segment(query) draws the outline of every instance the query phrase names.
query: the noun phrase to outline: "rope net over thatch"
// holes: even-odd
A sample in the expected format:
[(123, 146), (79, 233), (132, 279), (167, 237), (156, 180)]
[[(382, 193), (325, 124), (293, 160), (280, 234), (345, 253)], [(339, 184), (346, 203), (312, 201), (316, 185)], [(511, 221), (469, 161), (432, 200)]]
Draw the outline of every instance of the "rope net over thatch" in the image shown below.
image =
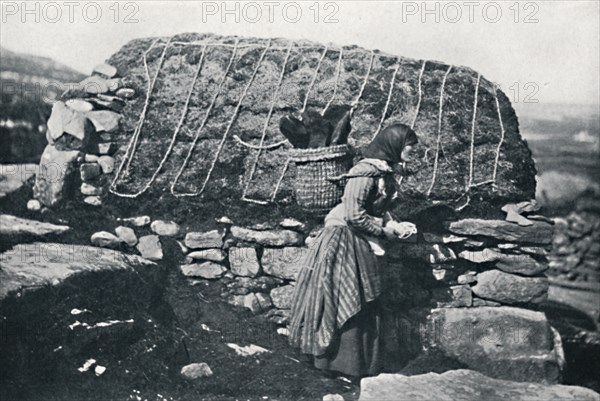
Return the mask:
[(352, 130), (348, 142), (359, 150), (388, 124), (400, 122), (413, 126), (419, 137), (418, 159), (402, 177), (401, 186), (403, 197), (466, 205), (469, 201), (500, 202), (533, 198), (535, 188), (535, 170), (529, 149), (519, 134), (516, 115), (507, 97), (492, 83), (469, 68), (409, 59), (353, 46), (335, 47), (304, 41), (226, 37), (200, 34), (183, 34), (168, 38), (137, 39), (127, 44), (107, 61), (118, 69), (125, 85), (135, 89), (137, 96), (128, 101), (122, 113), (124, 117), (117, 139), (119, 168), (115, 172), (110, 188), (115, 195), (134, 198), (146, 192), (169, 190), (176, 197), (228, 198), (263, 203), (288, 197), (295, 172), (288, 159), (290, 145), (278, 130), (280, 117), (312, 108), (322, 113), (334, 105), (350, 105), (352, 109)]

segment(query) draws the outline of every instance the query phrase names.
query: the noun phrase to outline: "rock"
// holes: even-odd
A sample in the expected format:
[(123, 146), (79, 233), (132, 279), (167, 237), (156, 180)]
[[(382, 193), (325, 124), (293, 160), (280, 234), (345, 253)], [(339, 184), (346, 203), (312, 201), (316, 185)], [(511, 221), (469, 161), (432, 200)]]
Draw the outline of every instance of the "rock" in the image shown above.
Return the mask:
[(118, 129), (121, 115), (115, 112), (108, 110), (99, 110), (95, 111), (91, 111), (86, 114), (87, 118), (91, 121), (95, 128), (96, 132), (112, 132)]
[(89, 94), (101, 94), (105, 93), (109, 91), (109, 87), (106, 79), (96, 75), (94, 75), (84, 79), (83, 81), (79, 82), (78, 87), (83, 91)]
[(305, 224), (293, 218), (286, 218), (280, 222), (279, 225), (283, 228), (295, 230), (302, 231), (306, 228)]
[(541, 204), (540, 206), (534, 198), (532, 200), (520, 202), (521, 203), (510, 203), (503, 206), (501, 210), (507, 213), (510, 211), (513, 211), (518, 214), (527, 214), (539, 211), (541, 208)]
[(456, 400), (467, 401), (500, 401), (509, 399), (514, 400), (541, 401), (557, 400), (566, 401), (600, 401), (600, 395), (592, 390), (583, 387), (562, 385), (549, 385), (533, 383), (521, 383), (514, 381), (493, 379), (475, 371), (462, 369), (448, 371), (441, 374), (435, 373), (429, 373), (411, 376), (406, 376), (399, 374), (381, 374), (377, 376), (362, 379), (360, 385), (361, 389), (359, 401), (370, 401), (397, 400), (399, 394), (404, 399), (414, 401), (428, 401), (437, 400), (452, 401)]
[(295, 286), (291, 285), (285, 285), (287, 286), (278, 287), (271, 290), (270, 295), (274, 306), (280, 309), (290, 309), (292, 302), (294, 294)]
[(222, 277), (227, 270), (224, 266), (213, 262), (206, 262), (200, 263), (187, 264), (180, 266), (180, 268), (183, 274), (188, 277), (200, 277), (206, 279), (216, 279)]
[(344, 401), (344, 397), (339, 394), (328, 394), (324, 396), (323, 395), (322, 401)]
[(28, 201), (26, 206), (28, 210), (33, 211), (39, 211), (42, 207), (41, 203), (36, 199), (32, 199)]
[(162, 260), (163, 254), (162, 247), (160, 241), (159, 236), (155, 235), (149, 235), (140, 237), (138, 243), (136, 247), (142, 256), (143, 257), (150, 260)]
[(265, 246), (296, 246), (304, 244), (302, 235), (294, 231), (288, 230), (272, 230), (258, 231), (235, 226), (231, 226), (231, 234), (236, 238), (243, 241), (256, 243)]
[(552, 242), (553, 231), (553, 226), (544, 222), (536, 221), (533, 225), (525, 227), (512, 223), (500, 220), (466, 219), (450, 223), (449, 230), (457, 234), (464, 235), (479, 235), (491, 237), (504, 241), (525, 243), (548, 244)]
[(121, 244), (121, 239), (111, 233), (104, 231), (94, 233), (91, 237), (91, 242), (93, 245), (108, 248), (118, 248)]
[(83, 163), (80, 167), (80, 176), (82, 181), (87, 182), (94, 180), (100, 176), (102, 172), (99, 164), (95, 163)]
[(122, 86), (122, 82), (121, 79), (117, 78), (113, 78), (115, 79), (108, 79), (106, 82), (110, 93), (111, 92), (115, 92)]
[(134, 255), (129, 255), (113, 250), (92, 247), (87, 245), (78, 245), (55, 243), (38, 243), (20, 244), (0, 254), (2, 265), (0, 272), (0, 301), (10, 294), (26, 290), (42, 288), (49, 285), (57, 285), (63, 282), (66, 278), (97, 272), (123, 270), (132, 270), (134, 266), (153, 265), (155, 264)]
[[(85, 114), (71, 109), (62, 101), (58, 101), (53, 104), (51, 115), (47, 122), (47, 137), (49, 144), (54, 144), (59, 148), (66, 150), (73, 150), (80, 149), (87, 144), (90, 135), (95, 131), (93, 125), (88, 119)], [(61, 138), (64, 136), (68, 136), (68, 138)]]
[(85, 154), (84, 159), (85, 162), (88, 163), (97, 163), (99, 159), (100, 158), (96, 155), (92, 154)]
[(467, 238), (449, 234), (442, 235), (433, 233), (429, 233), (425, 232), (423, 235), (424, 240), (429, 243), (457, 243), (464, 242)]
[(297, 276), (301, 268), (301, 263), (308, 249), (304, 247), (285, 247), (283, 248), (264, 248), (262, 257), (261, 258), (261, 265), (265, 274), (286, 279), (295, 279)]
[(120, 88), (122, 89), (118, 89), (115, 95), (124, 99), (132, 99), (135, 95), (135, 90), (130, 88)]
[(271, 351), (259, 346), (252, 344), (245, 346), (240, 346), (234, 343), (227, 343), (227, 346), (234, 350), (237, 355), (245, 357), (258, 355), (264, 353), (270, 353)]
[(76, 163), (79, 153), (77, 150), (67, 151), (58, 150), (54, 145), (47, 145), (42, 155), (39, 166), (40, 170), (36, 177), (35, 185), (33, 189), (34, 197), (46, 206), (53, 207), (57, 205), (62, 201), (70, 197), (77, 188), (78, 182)]
[(451, 248), (442, 244), (434, 244), (426, 243), (410, 244), (398, 243), (388, 249), (388, 254), (394, 258), (404, 259), (408, 257), (422, 260), (428, 263), (434, 264), (450, 262), (457, 259), (457, 256)]
[(89, 205), (94, 206), (100, 206), (102, 205), (102, 201), (100, 197), (98, 196), (88, 196), (83, 199), (83, 202)]
[(226, 216), (223, 216), (215, 220), (217, 223), (230, 225), (234, 224), (233, 221)]
[(290, 310), (288, 309), (271, 309), (271, 310), (267, 312), (266, 317), (270, 322), (280, 325), (285, 325), (288, 323), (290, 315)]
[[(270, 121), (278, 121), (292, 110), (301, 110), (305, 93), (314, 77), (318, 95), (308, 97), (307, 109), (322, 110), (332, 97), (335, 86), (336, 104), (347, 104), (357, 99), (349, 143), (360, 151), (369, 142), (379, 123), (391, 88), (388, 121), (410, 120), (415, 115), (420, 80), (429, 101), (422, 102), (415, 128), (419, 136), (416, 153), (423, 154), (426, 148), (434, 149), (438, 141), (439, 91), (442, 80), (450, 65), (429, 60), (421, 81), (418, 76), (423, 62), (380, 52), (376, 53), (371, 64), (371, 50), (353, 46), (351, 52), (343, 52), (343, 65), (352, 67), (340, 69), (339, 81), (336, 74), (340, 46), (331, 46), (320, 64), (323, 45), (302, 40), (293, 41), (278, 38), (275, 45), (284, 49), (293, 42), (296, 54), (283, 75), (284, 86), (289, 82), (294, 89), (277, 103)], [(484, 77), (479, 89), (481, 108), (476, 117), (477, 127), (490, 127), (478, 135), (473, 148), (474, 182), (489, 180), (497, 166), (496, 185), (477, 186), (477, 197), (472, 197), (470, 206), (492, 205), (507, 199), (518, 201), (534, 198), (535, 188), (535, 168), (529, 149), (519, 133), (517, 117), (507, 96)], [(415, 202), (422, 207), (431, 200), (439, 200), (444, 205), (464, 195), (464, 188), (469, 179), (469, 169), (464, 167), (470, 156), (470, 123), (472, 119), (473, 79), (478, 73), (470, 68), (454, 65), (447, 79), (447, 107), (457, 106), (439, 138), (439, 142), (446, 152), (439, 165), (430, 196), (424, 203), (417, 195), (409, 202), (398, 202), (399, 211), (411, 210)], [(225, 187), (229, 198), (240, 201), (235, 205), (246, 206), (241, 198), (256, 156), (229, 137), (223, 143), (224, 147), (208, 182), (208, 190), (202, 194), (206, 203), (220, 198)], [(152, 108), (172, 117), (181, 111), (177, 105), (183, 104), (188, 82), (201, 49), (196, 46), (179, 46), (183, 52), (166, 52), (164, 66), (176, 65), (182, 68), (166, 69), (158, 78), (156, 85), (161, 88), (159, 96), (153, 100)], [(236, 64), (235, 79), (223, 88), (222, 99), (236, 99), (253, 77), (255, 82), (277, 82), (285, 56), (285, 51), (268, 51), (261, 60), (257, 75), (252, 74), (259, 60), (255, 50), (242, 53), (234, 60)], [(285, 147), (271, 150), (268, 159), (260, 160), (246, 196), (264, 200), (270, 199), (288, 158)], [(261, 133), (274, 89), (255, 84), (249, 86), (248, 99), (235, 124), (241, 133)], [(145, 72), (142, 54), (147, 50), (150, 40), (158, 39), (164, 44), (168, 38), (140, 38), (126, 44), (107, 61), (117, 67), (124, 81), (139, 83)], [(194, 173), (179, 181), (182, 188), (197, 189), (198, 177), (206, 177), (221, 141), (221, 135), (203, 137), (203, 146), (194, 153), (189, 167), (194, 166)], [(403, 178), (402, 187), (408, 194), (425, 195), (432, 183), (434, 165), (430, 157), (416, 159), (409, 175)], [(160, 133), (173, 131), (173, 119), (148, 116), (153, 129), (147, 131), (147, 143), (139, 146), (137, 157), (158, 162), (154, 141), (165, 145), (169, 138)], [(214, 43), (214, 58), (227, 59), (231, 57), (230, 49), (218, 44), (231, 42), (237, 38), (200, 33), (188, 33), (172, 38), (177, 41)], [(120, 154), (124, 153), (126, 138), (133, 129), (143, 106), (143, 102), (132, 102), (123, 112), (128, 129), (124, 131)], [(220, 116), (216, 124), (227, 124), (231, 104), (222, 101), (214, 106), (211, 116)], [(214, 74), (201, 74), (198, 78), (198, 87), (205, 87), (224, 73), (227, 62), (217, 65)], [(189, 109), (206, 109), (212, 98), (210, 91), (204, 91), (190, 100)], [(290, 198), (294, 175), (288, 173), (282, 181), (276, 200)], [(157, 191), (168, 189), (176, 171), (167, 171), (154, 184)], [(238, 38), (243, 46), (256, 45), (259, 50), (265, 46), (266, 39)], [(149, 180), (152, 171), (141, 171), (135, 180), (141, 184)], [(390, 88), (393, 68), (401, 60), (398, 79)], [(498, 98), (504, 130), (500, 130), (494, 95)], [(495, 151), (504, 132), (499, 162), (495, 161)], [(247, 136), (253, 145), (259, 145), (259, 135)], [(363, 96), (357, 97), (368, 70), (369, 79), (365, 81)], [(275, 129), (273, 141), (280, 141), (284, 137)], [(321, 73), (315, 75), (317, 64)]]
[(150, 216), (135, 216), (137, 217), (132, 217), (128, 218), (118, 219), (119, 220), (137, 227), (142, 227), (147, 225), (150, 224), (151, 220)]
[(500, 243), (502, 244), (497, 244), (498, 249), (509, 250), (515, 249), (520, 247), (519, 246), (518, 244), (506, 243)]
[(111, 65), (105, 63), (95, 66), (92, 72), (94, 74), (98, 74), (106, 78), (112, 78), (116, 76), (118, 71), (117, 72), (117, 68)]
[(93, 110), (93, 105), (90, 103), (84, 100), (80, 99), (70, 99), (65, 102), (66, 106), (70, 109), (81, 113), (85, 113)]
[(459, 284), (471, 284), (476, 282), (477, 280), (476, 275), (477, 273), (473, 271), (470, 271), (466, 273), (458, 276), (457, 280)]
[(184, 242), (187, 247), (191, 249), (199, 249), (218, 248), (222, 248), (223, 244), (223, 239), (225, 235), (225, 230), (213, 230), (208, 232), (190, 232), (186, 234)]
[(490, 270), (477, 274), (477, 284), (472, 287), (473, 293), (479, 297), (496, 301), (506, 304), (533, 303), (540, 303), (546, 300), (549, 285), (547, 277), (523, 277), (497, 270)]
[(90, 196), (99, 196), (103, 194), (103, 188), (101, 187), (96, 187), (88, 183), (82, 183), (81, 188), (80, 186), (80, 191), (83, 195)]
[(154, 220), (151, 225), (151, 230), (155, 233), (161, 236), (174, 237), (178, 235), (180, 231), (180, 228), (178, 224), (172, 221)]
[(227, 256), (226, 252), (220, 249), (204, 249), (206, 250), (195, 251), (188, 254), (187, 257), (192, 260), (203, 260), (217, 262), (224, 262)]
[(268, 292), (273, 288), (283, 284), (284, 280), (274, 277), (266, 276), (262, 276), (254, 278), (246, 277), (234, 276), (233, 280), (227, 284), (227, 288), (231, 289), (233, 294), (244, 295), (250, 292)]
[(551, 327), (544, 313), (519, 308), (504, 306), (491, 307), (485, 306), (474, 308), (445, 308), (433, 309), (428, 319), (428, 326), (426, 332), (425, 345), (433, 350), (441, 351), (445, 355), (472, 369), (494, 378), (511, 380), (555, 383), (560, 380), (562, 361), (562, 348), (560, 343), (556, 343)]
[(432, 292), (433, 303), (438, 307), (468, 307), (472, 305), (472, 291), (468, 285), (455, 285), (448, 288), (434, 288)]
[(49, 223), (26, 219), (10, 215), (2, 214), (0, 217), (0, 235), (7, 236), (26, 235), (28, 236), (41, 237), (49, 235), (60, 235), (70, 230), (71, 228), (65, 225), (56, 225)]
[[(114, 111), (118, 113), (122, 113), (125, 104), (121, 98), (114, 96), (110, 96), (99, 94), (96, 97), (87, 99), (89, 101), (94, 104), (96, 108), (101, 109), (105, 109)], [(106, 84), (107, 89), (109, 84)]]
[(102, 143), (98, 143), (97, 146), (97, 150), (100, 155), (111, 155), (115, 153), (117, 149), (116, 145), (110, 142), (106, 142)]
[(509, 273), (515, 273), (528, 276), (537, 275), (547, 270), (548, 266), (535, 260), (534, 258), (528, 255), (520, 254), (504, 254), (494, 249), (486, 249), (479, 251), (464, 251), (459, 253), (459, 257), (463, 259), (468, 260), (474, 263), (488, 263), (495, 262), (496, 268)]
[(138, 242), (138, 240), (134, 230), (128, 227), (122, 226), (117, 226), (119, 227), (115, 228), (115, 232), (119, 238), (120, 239), (128, 245), (131, 246), (135, 246)]
[(512, 210), (508, 210), (507, 212), (506, 221), (516, 223), (521, 226), (529, 226), (533, 225), (533, 222), (525, 217), (519, 214)]
[(238, 276), (255, 277), (260, 273), (260, 266), (255, 248), (249, 247), (244, 247), (240, 248), (236, 247), (229, 248), (229, 262), (232, 273)]
[(205, 377), (209, 377), (213, 375), (212, 371), (208, 364), (204, 363), (193, 363), (188, 365), (187, 365), (182, 368), (180, 373), (187, 379), (191, 379), (192, 380)]
[(473, 297), (472, 302), (472, 306), (474, 307), (487, 306), (501, 306), (501, 304), (497, 302), (494, 301), (481, 299), (482, 298)]
[(258, 294), (250, 293), (245, 295), (234, 295), (228, 298), (228, 303), (237, 306), (244, 307), (248, 309), (253, 313), (258, 313), (270, 307), (270, 299), (268, 303), (262, 293), (259, 299)]

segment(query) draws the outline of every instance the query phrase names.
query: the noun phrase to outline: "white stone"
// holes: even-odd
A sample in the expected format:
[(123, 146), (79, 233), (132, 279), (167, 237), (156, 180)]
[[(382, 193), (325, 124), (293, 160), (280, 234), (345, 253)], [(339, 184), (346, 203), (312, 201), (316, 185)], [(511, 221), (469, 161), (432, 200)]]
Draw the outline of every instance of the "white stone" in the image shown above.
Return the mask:
[(80, 191), (83, 195), (90, 196), (98, 196), (103, 194), (103, 189), (98, 187), (96, 187), (88, 183), (82, 183), (81, 188), (80, 186)]
[(134, 246), (138, 243), (138, 239), (136, 235), (134, 230), (131, 228), (123, 226), (118, 226), (115, 230), (115, 232), (119, 238), (130, 246)]
[(89, 196), (83, 199), (84, 203), (88, 204), (92, 206), (100, 206), (102, 205), (102, 201), (100, 197), (98, 196)]
[(38, 211), (40, 210), (42, 206), (40, 202), (39, 201), (35, 199), (32, 199), (27, 202), (27, 209), (31, 211)]
[(121, 241), (118, 237), (111, 233), (106, 231), (102, 231), (94, 233), (91, 237), (91, 241), (94, 245), (102, 247), (112, 248), (120, 246)]
[(152, 222), (151, 226), (151, 230), (155, 233), (161, 236), (172, 237), (176, 236), (180, 233), (180, 228), (178, 224), (172, 221), (155, 220), (157, 221)]
[(142, 256), (143, 257), (150, 260), (162, 260), (163, 256), (162, 248), (158, 235), (148, 235), (140, 238), (138, 243), (136, 247)]
[(115, 160), (112, 156), (104, 155), (99, 157), (98, 162), (102, 170), (103, 175), (104, 174), (110, 174), (114, 171), (115, 165)]
[(142, 227), (147, 225), (150, 224), (151, 220), (150, 216), (145, 215), (143, 216), (139, 216), (127, 218), (122, 218), (116, 219), (132, 225), (138, 227)]
[(209, 377), (213, 375), (212, 371), (208, 364), (204, 363), (193, 363), (183, 367), (180, 372), (182, 376), (188, 379), (196, 379), (205, 377)]

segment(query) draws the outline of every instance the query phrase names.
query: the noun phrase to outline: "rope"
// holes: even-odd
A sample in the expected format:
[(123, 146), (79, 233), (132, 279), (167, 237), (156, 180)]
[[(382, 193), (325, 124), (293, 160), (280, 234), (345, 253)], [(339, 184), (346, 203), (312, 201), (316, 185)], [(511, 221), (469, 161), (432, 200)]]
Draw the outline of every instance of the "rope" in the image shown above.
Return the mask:
[(424, 60), (419, 74), (418, 85), (418, 89), (419, 91), (418, 96), (418, 100), (416, 108), (416, 111), (413, 120), (411, 124), (411, 128), (414, 129), (415, 124), (420, 110), (422, 99), (422, 80), (424, 73), (427, 61), (425, 60)]
[[(127, 171), (130, 167), (131, 163), (133, 159), (133, 154), (136, 152), (141, 131), (146, 115), (150, 100), (151, 90), (150, 90), (147, 95), (144, 106), (136, 127), (137, 133), (135, 133), (135, 139), (130, 157), (127, 163)], [(153, 89), (158, 76), (163, 64), (166, 53), (168, 47), (170, 42), (170, 37), (161, 54), (158, 67), (152, 82), (152, 89)], [(146, 70), (148, 69), (147, 62), (147, 52), (144, 55), (144, 63)]]
[(384, 107), (382, 116), (373, 138), (374, 139), (380, 131), (382, 127), (386, 117), (389, 106), (391, 101), (394, 85), (395, 79), (400, 67), (400, 63), (398, 63), (395, 68), (391, 78), (390, 87), (388, 94), (386, 103)]
[(145, 102), (137, 124), (122, 160), (109, 187), (109, 192), (110, 192), (118, 196), (127, 196), (127, 194), (122, 194), (116, 191), (116, 183), (127, 163), (127, 170), (129, 167), (128, 159), (133, 158), (133, 149), (134, 143), (137, 143), (137, 138), (141, 130), (141, 127), (145, 118), (146, 112), (149, 105), (149, 100), (162, 65), (168, 44), (166, 44), (160, 58), (158, 68), (153, 78), (150, 77), (150, 73), (147, 61), (147, 56), (159, 40), (156, 38), (144, 53), (143, 56), (143, 61), (147, 82), (147, 89)]
[[(181, 193), (176, 195), (177, 197), (190, 196), (195, 196), (199, 195), (204, 191), (217, 162), (225, 143), (230, 130), (234, 123), (242, 103), (246, 96), (250, 87), (252, 84), (256, 76), (262, 62), (267, 52), (270, 48), (272, 40), (270, 38), (267, 44), (263, 51), (249, 80), (244, 89), (236, 107), (224, 133), (206, 177), (199, 191), (195, 193)], [(190, 152), (184, 163), (184, 168), (189, 160)], [(180, 174), (183, 170), (183, 167), (180, 171)], [(177, 179), (178, 179), (180, 175), (179, 173)]]
[(373, 64), (375, 55), (374, 51), (371, 51), (371, 55), (369, 65), (362, 84), (358, 95), (356, 99), (351, 103), (352, 107), (350, 112), (351, 114), (352, 115), (356, 108), (363, 94), (365, 88), (368, 81)]
[(201, 132), (205, 125), (220, 93), (233, 62), (237, 51), (237, 47), (233, 47), (232, 54), (223, 76), (217, 88), (205, 115), (204, 118), (195, 134), (194, 138), (182, 165), (176, 175), (175, 178), (170, 187), (170, 191), (175, 197), (192, 196), (198, 195), (195, 193), (185, 193), (179, 194), (175, 193), (175, 187), (178, 181), (186, 167), (193, 153)]
[(495, 163), (493, 172), (493, 176), (492, 181), (495, 183), (497, 175), (497, 169), (499, 161), (500, 154), (500, 150), (504, 140), (505, 136), (505, 131), (502, 118), (500, 106), (499, 101), (497, 95), (497, 86), (494, 91), (494, 97), (496, 105), (497, 111), (501, 132), (501, 138), (496, 151)]
[(153, 173), (149, 181), (138, 191), (132, 194), (123, 194), (121, 195), (130, 198), (135, 198), (147, 191), (155, 180), (167, 161), (172, 152), (181, 127), (182, 127), (188, 112), (190, 100), (196, 83), (201, 71), (206, 51), (206, 46), (204, 46), (198, 64), (195, 74), (190, 86), (181, 117), (172, 135), (169, 145), (158, 166)]
[(327, 45), (325, 47), (322, 54), (320, 58), (314, 74), (308, 88), (307, 93), (304, 100), (303, 105), (300, 111), (300, 115), (304, 112), (306, 108), (308, 103), (309, 95), (315, 83), (321, 66), (328, 50), (328, 49)]
[(342, 64), (343, 48), (340, 48), (336, 72), (336, 78), (335, 82), (334, 89), (332, 96), (324, 108), (321, 113), (323, 116), (328, 109), (335, 98), (338, 88), (340, 75), (341, 75)]
[(240, 144), (246, 147), (251, 149), (266, 150), (277, 148), (289, 142), (287, 139), (271, 144), (262, 146), (252, 144), (244, 141), (237, 135), (233, 135), (233, 138)]
[(282, 173), (280, 176), (270, 200), (271, 200), (272, 203), (274, 201), (284, 177), (287, 170), (291, 161), (291, 158), (288, 158), (285, 163)]
[[(283, 81), (285, 71), (291, 52), (293, 44), (290, 42), (283, 64), (276, 88), (272, 95), (271, 105), (265, 121), (259, 145), (259, 149), (256, 155), (254, 163), (252, 166), (249, 177), (244, 188), (242, 196), (242, 200), (262, 203), (263, 201), (246, 198), (246, 195), (255, 172), (262, 151), (262, 147), (265, 139), (269, 124), (275, 105), (281, 85)], [(309, 90), (306, 96), (306, 101), (308, 98), (308, 94)], [(321, 62), (324, 56), (324, 55), (321, 59)], [(316, 78), (316, 71), (315, 76)]]
[(467, 191), (472, 187), (473, 181), (473, 172), (474, 168), (473, 164), (474, 160), (474, 140), (475, 134), (477, 113), (478, 95), (481, 77), (481, 74), (478, 73), (477, 80), (475, 88), (474, 101), (472, 122), (471, 129), (470, 155), (469, 168), (469, 178), (467, 187)]
[(435, 157), (434, 161), (434, 165), (431, 183), (429, 188), (427, 192), (427, 197), (429, 197), (435, 183), (437, 172), (438, 166), (439, 152), (441, 137), (442, 122), (443, 104), (443, 100), (445, 84), (448, 76), (452, 68), (452, 65), (450, 65), (443, 78), (440, 91), (439, 109), (438, 122), (438, 132)]

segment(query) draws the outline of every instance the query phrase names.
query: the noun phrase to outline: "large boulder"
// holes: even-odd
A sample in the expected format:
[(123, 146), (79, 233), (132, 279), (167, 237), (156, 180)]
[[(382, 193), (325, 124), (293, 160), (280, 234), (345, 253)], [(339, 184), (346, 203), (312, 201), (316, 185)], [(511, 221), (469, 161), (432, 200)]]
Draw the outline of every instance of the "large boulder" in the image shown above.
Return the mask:
[(560, 379), (564, 359), (560, 336), (551, 327), (543, 313), (519, 308), (502, 306), (503, 307), (446, 308), (434, 309), (429, 317), (426, 343), (430, 349), (435, 349), (473, 369), (495, 378), (519, 381), (528, 381), (557, 383)]
[(22, 218), (10, 215), (4, 215), (0, 215), (0, 235), (12, 236), (19, 235), (24, 235), (38, 237), (42, 237), (48, 235), (59, 235), (70, 230), (70, 226), (59, 225)]
[(48, 285), (58, 285), (71, 276), (96, 272), (128, 270), (135, 266), (153, 265), (155, 264), (138, 256), (126, 254), (113, 250), (88, 246), (53, 243), (32, 243), (17, 245), (1, 254), (2, 268), (0, 272), (0, 300), (13, 293), (39, 288)]
[(472, 288), (474, 294), (482, 298), (496, 301), (507, 304), (540, 303), (546, 300), (549, 285), (547, 277), (524, 277), (494, 269), (477, 274), (477, 282)]
[(457, 400), (466, 401), (503, 401), (508, 399), (515, 400), (542, 401), (554, 400), (569, 401), (600, 401), (600, 395), (592, 390), (576, 386), (534, 384), (494, 379), (474, 371), (461, 369), (441, 373), (430, 373), (413, 376), (406, 376), (398, 374), (383, 374), (373, 377), (362, 379), (359, 401), (409, 400), (414, 401), (453, 401)]
[[(294, 110), (301, 110), (306, 99), (308, 108), (321, 111), (331, 102), (331, 106), (356, 104), (349, 143), (360, 150), (371, 140), (383, 118), (383, 127), (394, 122), (413, 123), (420, 140), (417, 150), (418, 156), (402, 184), (403, 193), (413, 198), (425, 198), (451, 203), (458, 198), (464, 204), (465, 187), (471, 182), (471, 203), (527, 200), (535, 196), (535, 170), (530, 151), (519, 133), (517, 117), (506, 95), (491, 82), (469, 68), (430, 61), (416, 60), (353, 46), (325, 46), (315, 42), (274, 39), (242, 38), (190, 33), (171, 37), (137, 39), (128, 43), (107, 61), (117, 68), (125, 86), (134, 89), (136, 96), (125, 100), (122, 124), (114, 133), (119, 147), (116, 157), (120, 163), (130, 141), (137, 141), (133, 134), (145, 104), (149, 79), (144, 66), (145, 53), (150, 72), (160, 68), (131, 165), (117, 180), (119, 190), (129, 194), (139, 190), (150, 178), (164, 156), (165, 162), (150, 191), (160, 192), (169, 188), (181, 169), (181, 174), (175, 188), (176, 192), (202, 191), (204, 199), (241, 201), (243, 190), (247, 186), (247, 198), (270, 200), (288, 157), (289, 144), (266, 148), (257, 156), (257, 149), (265, 126), (264, 144), (269, 145), (284, 140), (278, 128), (280, 119)], [(278, 199), (283, 199), (290, 190), (294, 172), (293, 165), (281, 183)], [(185, 109), (187, 114), (170, 153), (168, 144)], [(184, 107), (199, 63), (203, 63), (194, 88), (188, 107)], [(442, 88), (443, 98), (440, 132), (438, 126)], [(474, 132), (471, 129), (475, 104), (477, 109)], [(211, 43), (202, 59), (203, 43)], [(183, 158), (189, 152), (189, 162), (184, 167)], [(478, 99), (474, 95), (479, 80)], [(284, 68), (281, 84), (278, 78)], [(200, 141), (193, 141), (198, 133)]]
[(33, 189), (35, 198), (48, 207), (52, 207), (57, 205), (62, 201), (69, 198), (79, 185), (79, 170), (77, 167), (77, 159), (80, 153), (78, 150), (60, 150), (52, 145), (47, 145), (43, 153), (39, 165), (39, 172), (36, 176), (35, 184)]

